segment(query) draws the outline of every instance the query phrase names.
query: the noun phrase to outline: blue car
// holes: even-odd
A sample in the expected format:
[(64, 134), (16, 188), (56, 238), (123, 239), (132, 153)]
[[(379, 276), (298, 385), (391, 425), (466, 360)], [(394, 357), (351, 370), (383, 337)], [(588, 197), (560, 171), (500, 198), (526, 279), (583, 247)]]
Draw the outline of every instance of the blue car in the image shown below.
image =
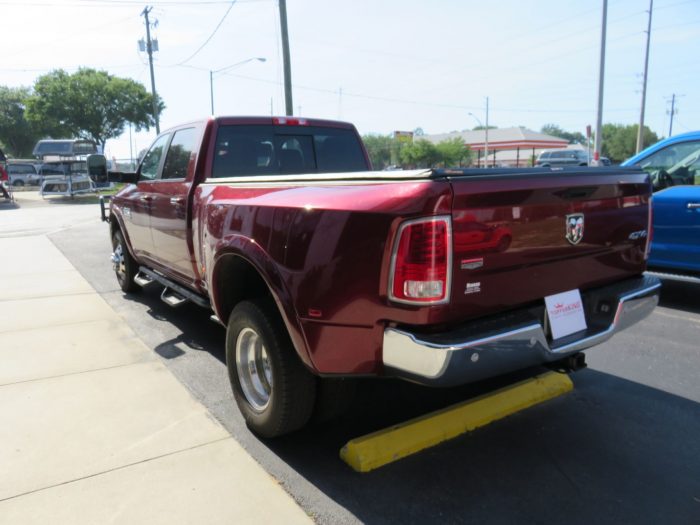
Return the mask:
[(700, 281), (700, 130), (675, 136), (659, 142), (624, 162), (622, 166), (642, 168), (650, 174), (655, 193), (652, 200), (653, 216), (653, 235), (649, 263), (650, 270), (674, 275), (685, 280), (689, 278)]

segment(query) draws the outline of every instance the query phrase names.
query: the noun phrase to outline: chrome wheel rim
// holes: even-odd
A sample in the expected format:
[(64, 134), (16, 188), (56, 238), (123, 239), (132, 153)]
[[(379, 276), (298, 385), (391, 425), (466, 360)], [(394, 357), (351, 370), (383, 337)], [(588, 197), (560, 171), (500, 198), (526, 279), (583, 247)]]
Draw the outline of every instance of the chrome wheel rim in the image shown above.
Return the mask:
[(272, 372), (268, 354), (260, 337), (252, 328), (244, 328), (238, 335), (236, 343), (236, 367), (241, 389), (247, 401), (255, 411), (261, 412), (268, 406), (273, 385)]
[(111, 258), (112, 258), (113, 268), (116, 273), (119, 280), (125, 279), (126, 271), (123, 249), (120, 241), (115, 248)]

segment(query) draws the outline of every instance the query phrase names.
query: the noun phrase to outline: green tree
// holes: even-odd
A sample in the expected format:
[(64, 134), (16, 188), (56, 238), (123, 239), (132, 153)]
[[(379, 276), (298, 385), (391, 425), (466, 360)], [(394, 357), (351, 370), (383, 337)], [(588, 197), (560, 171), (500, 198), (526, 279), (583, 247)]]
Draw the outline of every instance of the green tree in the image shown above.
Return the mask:
[[(623, 161), (635, 154), (636, 150), (636, 143), (639, 126), (637, 124), (633, 125), (612, 124), (608, 123), (603, 126), (602, 131), (602, 155), (611, 159), (611, 161), (618, 163)], [(659, 137), (645, 125), (643, 135), (643, 148), (659, 141)]]
[(381, 170), (392, 163), (392, 150), (395, 146), (395, 141), (391, 136), (387, 135), (367, 134), (362, 137), (365, 147), (366, 148), (374, 169)]
[[(73, 136), (92, 140), (104, 147), (106, 140), (120, 136), (128, 123), (133, 124), (136, 131), (149, 128), (156, 122), (152, 113), (152, 97), (141, 84), (129, 79), (112, 76), (106, 72), (84, 67), (71, 75), (63, 70), (55, 70), (38, 78), (34, 86), (34, 92), (27, 102), (27, 119), (43, 128), (47, 134), (54, 136)], [(158, 99), (158, 111), (162, 112), (164, 104)]]
[(11, 88), (0, 85), (0, 140), (6, 148), (5, 153), (17, 157), (30, 157), (34, 146), (41, 136), (43, 131), (25, 118), (25, 107), (31, 91), (25, 87)]
[(460, 137), (456, 137), (451, 139), (447, 139), (440, 142), (436, 146), (439, 161), (446, 167), (460, 166), (464, 164), (470, 164), (472, 159), (472, 152), (464, 143)]
[(424, 139), (420, 139), (411, 143), (401, 149), (400, 154), (401, 163), (409, 167), (421, 168), (434, 166), (439, 160), (439, 153), (436, 145), (429, 141)]
[(564, 139), (572, 143), (586, 145), (586, 136), (579, 132), (569, 132), (564, 130), (557, 125), (549, 123), (543, 126), (540, 131), (541, 133), (560, 138)]

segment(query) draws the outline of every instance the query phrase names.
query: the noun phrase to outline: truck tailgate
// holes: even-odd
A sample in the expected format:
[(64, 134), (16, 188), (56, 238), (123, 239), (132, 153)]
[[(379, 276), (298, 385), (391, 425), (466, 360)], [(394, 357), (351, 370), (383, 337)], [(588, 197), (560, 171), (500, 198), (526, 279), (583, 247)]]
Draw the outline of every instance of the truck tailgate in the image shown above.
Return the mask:
[(454, 193), (452, 218), (453, 250), (451, 294), (452, 318), (475, 317), (540, 301), (546, 296), (573, 289), (583, 290), (641, 273), (645, 268), (645, 254), (649, 225), (649, 203), (651, 188), (644, 173), (613, 168), (605, 170), (495, 174), (449, 178)]

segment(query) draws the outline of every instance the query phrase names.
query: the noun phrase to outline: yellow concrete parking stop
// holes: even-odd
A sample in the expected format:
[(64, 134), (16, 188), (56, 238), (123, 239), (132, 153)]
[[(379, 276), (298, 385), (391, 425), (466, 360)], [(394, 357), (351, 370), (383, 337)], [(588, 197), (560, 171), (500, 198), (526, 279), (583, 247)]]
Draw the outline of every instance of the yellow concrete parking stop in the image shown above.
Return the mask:
[(340, 457), (357, 472), (367, 472), (458, 436), (520, 411), (573, 390), (573, 384), (568, 375), (554, 372), (549, 372), (544, 374), (522, 381), (476, 398), (367, 435), (350, 440), (340, 451)]

